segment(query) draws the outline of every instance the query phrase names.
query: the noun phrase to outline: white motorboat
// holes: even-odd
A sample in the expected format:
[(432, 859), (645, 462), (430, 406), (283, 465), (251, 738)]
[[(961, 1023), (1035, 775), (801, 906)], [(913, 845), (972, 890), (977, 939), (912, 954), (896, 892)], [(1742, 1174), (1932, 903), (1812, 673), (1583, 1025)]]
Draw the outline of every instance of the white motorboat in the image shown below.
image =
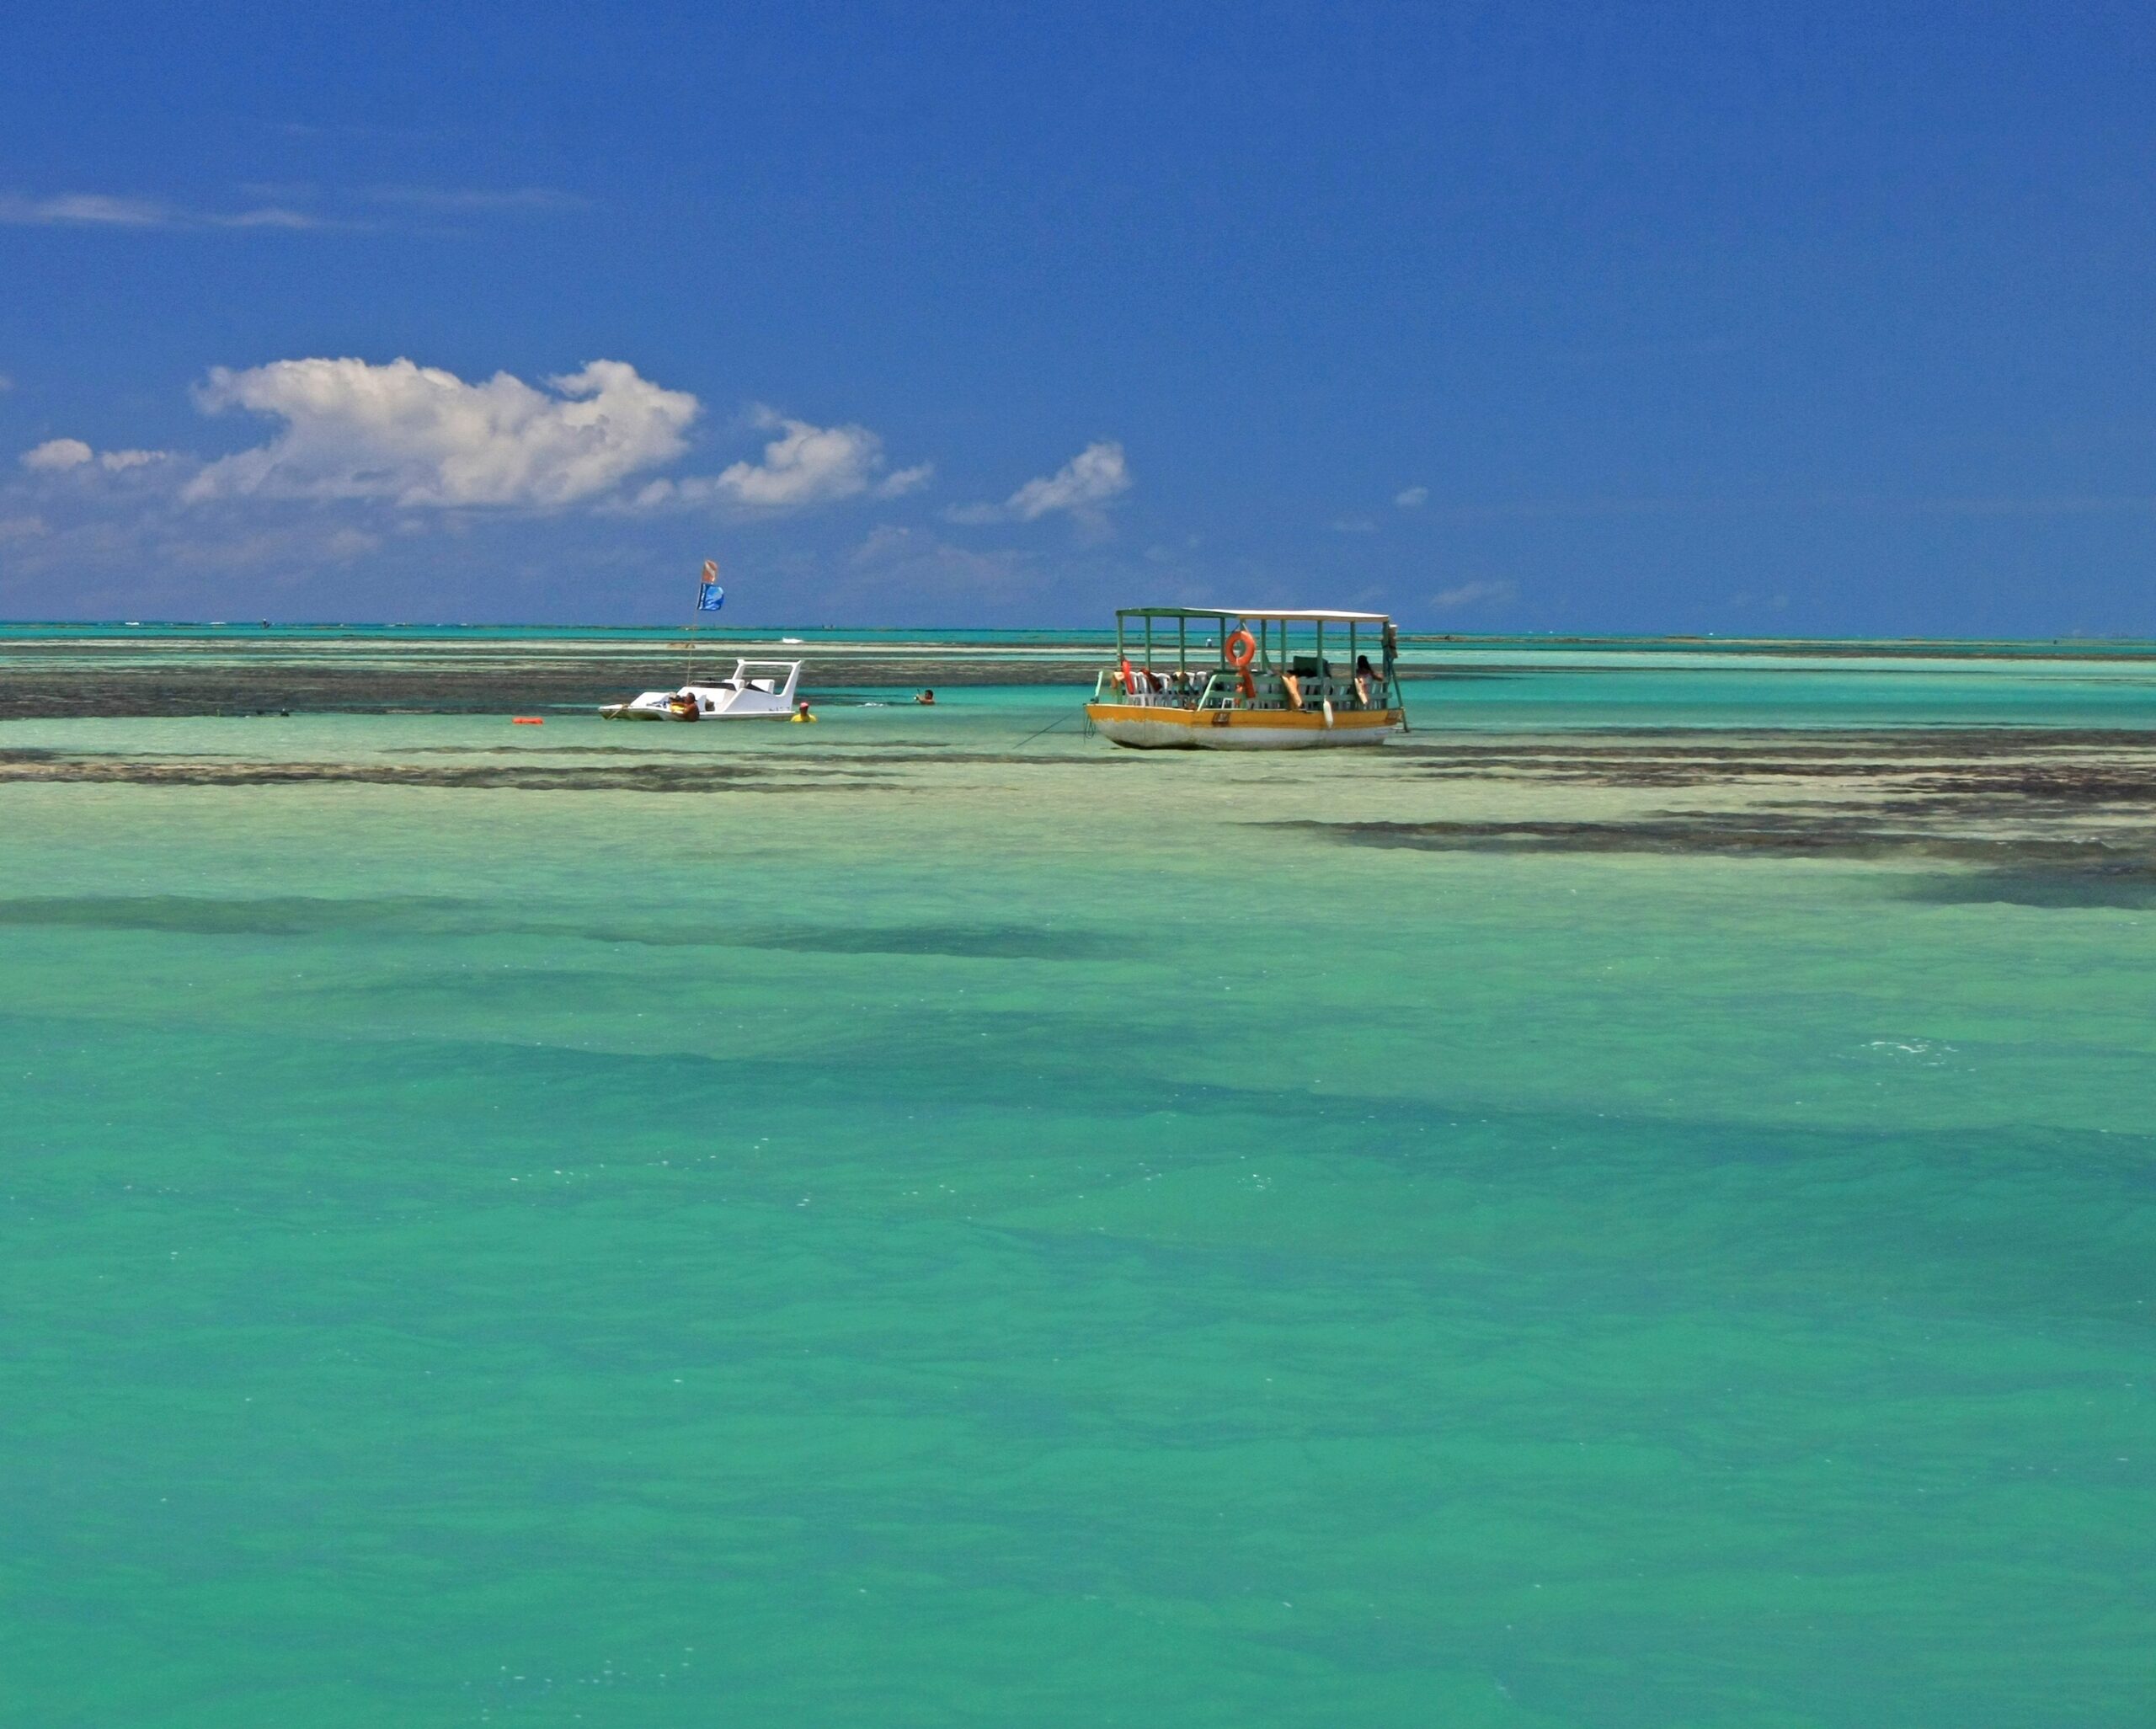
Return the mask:
[(701, 720), (787, 719), (796, 712), (796, 694), (803, 662), (738, 659), (731, 677), (710, 684), (688, 683), (674, 691), (646, 691), (628, 702), (606, 705), (600, 711), (602, 718), (612, 720), (696, 722)]

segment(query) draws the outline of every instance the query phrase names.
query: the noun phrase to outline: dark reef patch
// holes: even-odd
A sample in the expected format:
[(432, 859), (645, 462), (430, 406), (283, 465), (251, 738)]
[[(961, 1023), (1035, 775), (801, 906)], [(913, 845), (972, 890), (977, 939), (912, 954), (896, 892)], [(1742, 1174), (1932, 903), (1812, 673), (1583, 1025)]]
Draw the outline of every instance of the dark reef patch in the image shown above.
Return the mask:
[(1900, 732), (1726, 734), (1664, 731), (1563, 739), (1432, 742), (1427, 735), (1391, 750), (1426, 774), (1444, 779), (1504, 779), (1639, 789), (1670, 789), (1822, 780), (1856, 782), (1925, 808), (1932, 800), (1989, 798), (1993, 809), (2084, 808), (2095, 804), (2144, 805), (2156, 813), (2156, 734), (2117, 730), (1992, 728), (1915, 728)]
[(1915, 878), (1899, 889), (1900, 897), (1916, 903), (1940, 905), (2008, 905), (2031, 908), (2063, 910), (2112, 909), (2156, 912), (2156, 860), (2143, 867), (2062, 868), (2046, 873), (2021, 869), (1988, 869), (1942, 873)]
[(459, 936), (532, 936), (557, 940), (675, 948), (741, 948), (805, 953), (872, 954), (991, 959), (1081, 960), (1106, 958), (1121, 952), (1122, 944), (1105, 933), (1043, 925), (949, 921), (902, 926), (733, 923), (716, 916), (710, 925), (590, 925), (571, 918), (503, 918), (484, 904), (441, 897), (232, 897), (158, 894), (0, 898), (0, 927), (92, 929), (215, 937)]
[[(684, 668), (679, 653), (655, 644), (639, 653), (604, 645), (558, 644), (540, 652), (494, 653), (473, 644), (412, 642), (387, 655), (379, 643), (324, 642), (263, 644), (165, 641), (151, 643), (13, 643), (0, 670), (0, 718), (403, 712), (452, 713), (586, 712), (643, 690), (675, 688)], [(804, 689), (819, 699), (833, 690), (990, 685), (1091, 685), (1092, 664), (1104, 651), (1080, 651), (1070, 658), (959, 656), (925, 645), (868, 653), (813, 652)]]
[(705, 939), (729, 946), (803, 953), (945, 957), (963, 958), (1069, 960), (1102, 958), (1126, 951), (1128, 946), (1099, 932), (1024, 925), (942, 923), (878, 927), (816, 926), (730, 930)]
[(833, 767), (791, 760), (784, 765), (687, 758), (641, 758), (601, 766), (509, 760), (463, 766), (380, 760), (364, 762), (247, 761), (204, 758), (136, 758), (23, 750), (0, 751), (0, 782), (79, 782), (182, 787), (236, 787), (337, 784), (481, 790), (669, 792), (739, 791), (795, 792), (846, 784), (886, 784), (894, 777), (871, 767)]
[(1635, 853), (1892, 861), (1940, 861), (2003, 871), (2069, 874), (2122, 882), (2156, 879), (2156, 837), (2140, 833), (2071, 838), (1955, 834), (1886, 827), (1854, 815), (1788, 816), (1754, 811), (1662, 813), (1634, 820), (1566, 821), (1306, 822), (1273, 825), (1320, 830), (1352, 845), (1426, 851), (1530, 853)]
[(424, 897), (335, 898), (295, 896), (235, 898), (168, 894), (164, 895), (34, 897), (0, 899), (0, 926), (143, 931), (204, 935), (304, 936), (361, 930), (441, 928), (467, 910), (457, 901)]
[(909, 926), (742, 925), (716, 922), (710, 927), (547, 927), (554, 933), (593, 942), (664, 947), (719, 947), (851, 955), (935, 956), (963, 958), (1074, 960), (1107, 958), (1122, 952), (1122, 946), (1104, 933), (1017, 924), (931, 923)]

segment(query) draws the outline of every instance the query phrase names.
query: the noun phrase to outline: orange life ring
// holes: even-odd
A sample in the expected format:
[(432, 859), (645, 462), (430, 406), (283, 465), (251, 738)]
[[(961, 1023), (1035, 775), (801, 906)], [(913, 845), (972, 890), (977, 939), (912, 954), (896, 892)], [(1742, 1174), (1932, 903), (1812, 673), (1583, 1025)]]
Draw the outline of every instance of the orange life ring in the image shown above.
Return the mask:
[(1240, 627), (1227, 638), (1224, 649), (1228, 663), (1239, 672), (1246, 673), (1256, 657), (1257, 646), (1255, 639), (1246, 628)]

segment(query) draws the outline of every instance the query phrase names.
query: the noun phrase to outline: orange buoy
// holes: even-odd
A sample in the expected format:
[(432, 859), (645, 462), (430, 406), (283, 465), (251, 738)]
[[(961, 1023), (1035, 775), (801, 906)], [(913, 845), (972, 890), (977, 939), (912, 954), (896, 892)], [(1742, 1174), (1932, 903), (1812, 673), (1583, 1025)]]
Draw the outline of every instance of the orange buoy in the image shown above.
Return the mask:
[(543, 717), (518, 716), (513, 718), (513, 723), (518, 725), (529, 725), (536, 726), (544, 724)]

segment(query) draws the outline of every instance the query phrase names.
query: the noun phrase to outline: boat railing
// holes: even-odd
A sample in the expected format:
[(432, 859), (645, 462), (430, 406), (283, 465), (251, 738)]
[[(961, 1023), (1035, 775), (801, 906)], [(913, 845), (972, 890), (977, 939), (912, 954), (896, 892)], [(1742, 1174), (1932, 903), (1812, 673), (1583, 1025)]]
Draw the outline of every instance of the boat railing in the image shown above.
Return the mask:
[(1104, 669), (1097, 675), (1093, 701), (1128, 706), (1171, 707), (1186, 709), (1200, 707), (1209, 686), (1203, 674), (1138, 674), (1135, 690), (1126, 691), (1118, 669)]
[(1163, 688), (1153, 690), (1141, 676), (1137, 691), (1126, 691), (1118, 670), (1107, 668), (1097, 675), (1093, 701), (1129, 707), (1155, 707), (1205, 710), (1285, 711), (1321, 708), (1327, 701), (1340, 711), (1380, 710), (1394, 706), (1382, 678), (1371, 681), (1367, 703), (1353, 678), (1330, 672), (1296, 675), (1294, 692), (1280, 670), (1260, 667), (1250, 670), (1250, 692), (1243, 691), (1244, 675), (1229, 667), (1183, 676), (1171, 673), (1160, 675)]

